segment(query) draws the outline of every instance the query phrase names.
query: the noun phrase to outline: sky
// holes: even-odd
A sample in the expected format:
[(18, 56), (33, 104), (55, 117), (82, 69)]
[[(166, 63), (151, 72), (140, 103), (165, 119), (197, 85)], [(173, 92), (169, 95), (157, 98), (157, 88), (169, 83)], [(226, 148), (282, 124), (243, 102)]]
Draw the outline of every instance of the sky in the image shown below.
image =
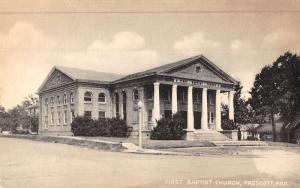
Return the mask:
[(27, 95), (35, 93), (53, 66), (56, 65), (123, 74), (128, 74), (176, 61), (196, 55), (202, 54), (213, 62), (226, 72), (241, 82), (244, 87), (243, 96), (248, 97), (256, 74), (266, 65), (271, 64), (281, 55), (287, 51), (299, 54), (300, 48), (300, 0), (244, 0), (204, 0), (124, 0), (120, 1), (108, 0), (33, 0), (29, 1), (13, 0), (1, 0), (0, 5), (0, 105), (9, 109), (20, 103)]

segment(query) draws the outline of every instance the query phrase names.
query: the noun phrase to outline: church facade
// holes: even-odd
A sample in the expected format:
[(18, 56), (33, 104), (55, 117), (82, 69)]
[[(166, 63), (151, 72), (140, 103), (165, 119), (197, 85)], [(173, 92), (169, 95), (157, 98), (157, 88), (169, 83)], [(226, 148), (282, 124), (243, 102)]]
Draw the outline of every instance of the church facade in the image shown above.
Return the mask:
[(133, 127), (132, 137), (138, 133), (138, 107), (137, 105), (140, 100), (143, 104), (142, 113), (142, 124), (144, 136), (149, 136), (150, 130), (156, 126), (156, 121), (163, 117), (170, 117), (175, 113), (180, 112), (187, 120), (187, 133), (193, 133), (201, 131), (221, 131), (221, 93), (228, 92), (228, 98), (229, 118), (234, 119), (233, 94), (238, 82), (205, 57), (200, 55), (148, 70), (125, 76), (109, 73), (98, 72), (64, 67), (54, 67), (49, 74), (39, 89), (38, 93), (40, 98), (39, 111), (39, 132), (42, 134), (49, 134), (62, 135), (71, 134), (71, 122), (77, 116), (87, 116), (94, 119), (106, 117), (119, 117), (125, 120), (129, 126)]

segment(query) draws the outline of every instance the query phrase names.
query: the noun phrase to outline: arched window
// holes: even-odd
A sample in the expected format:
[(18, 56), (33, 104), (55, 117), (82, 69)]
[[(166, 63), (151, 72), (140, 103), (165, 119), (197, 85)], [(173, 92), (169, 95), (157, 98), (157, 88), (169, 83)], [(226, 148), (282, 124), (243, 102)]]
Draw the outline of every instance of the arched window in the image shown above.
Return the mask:
[(74, 103), (74, 93), (72, 91), (70, 94), (70, 103)]
[(105, 103), (106, 101), (106, 97), (104, 93), (99, 93), (98, 98), (98, 102), (100, 102)]
[(84, 97), (84, 101), (87, 102), (92, 102), (92, 93), (88, 91), (86, 93), (85, 91)]
[(139, 101), (139, 94), (137, 89), (134, 89), (133, 92), (133, 100), (137, 101), (138, 99)]
[(63, 97), (63, 103), (66, 104), (67, 104), (67, 94), (64, 94)]

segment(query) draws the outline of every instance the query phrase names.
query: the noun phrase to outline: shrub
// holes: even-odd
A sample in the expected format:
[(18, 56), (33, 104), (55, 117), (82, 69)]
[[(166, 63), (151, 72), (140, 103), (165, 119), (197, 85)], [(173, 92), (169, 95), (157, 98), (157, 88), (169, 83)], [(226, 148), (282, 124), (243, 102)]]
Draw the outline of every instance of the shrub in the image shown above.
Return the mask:
[(113, 118), (108, 120), (109, 124), (109, 127), (111, 136), (118, 137), (125, 137), (127, 135), (128, 127), (125, 120), (118, 118)]
[(174, 115), (173, 115), (172, 119), (167, 118), (163, 118), (158, 121), (157, 120), (157, 125), (151, 132), (151, 139), (158, 140), (177, 140), (181, 139), (184, 133), (183, 127), (184, 129), (186, 122), (184, 118), (179, 114), (178, 113)]
[(124, 137), (127, 135), (128, 127), (125, 121), (119, 118), (105, 118), (97, 120), (93, 120), (89, 118), (85, 117), (76, 117), (73, 121), (71, 125), (71, 130), (75, 136), (105, 136), (120, 137)]
[(238, 128), (236, 124), (235, 124), (233, 120), (225, 119), (223, 119), (221, 125), (222, 129), (225, 130), (236, 130)]

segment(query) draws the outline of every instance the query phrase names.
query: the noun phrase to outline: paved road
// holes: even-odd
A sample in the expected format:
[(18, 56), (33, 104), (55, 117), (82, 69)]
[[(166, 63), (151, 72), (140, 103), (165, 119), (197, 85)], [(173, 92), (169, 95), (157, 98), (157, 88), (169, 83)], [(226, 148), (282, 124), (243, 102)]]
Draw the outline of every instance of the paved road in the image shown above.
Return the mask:
[[(254, 187), (258, 184), (264, 187), (295, 187), (300, 184), (300, 158), (299, 153), (276, 151), (272, 153), (261, 153), (261, 157), (247, 157), (217, 156), (212, 157), (151, 155), (105, 152), (60, 144), (36, 142), (27, 140), (8, 138), (0, 138), (0, 188), (11, 188), (18, 187), (25, 188), (70, 187), (74, 188), (93, 187), (101, 188), (122, 187), (210, 187), (238, 187), (233, 184), (243, 187)], [(260, 180), (255, 182), (249, 180)]]

